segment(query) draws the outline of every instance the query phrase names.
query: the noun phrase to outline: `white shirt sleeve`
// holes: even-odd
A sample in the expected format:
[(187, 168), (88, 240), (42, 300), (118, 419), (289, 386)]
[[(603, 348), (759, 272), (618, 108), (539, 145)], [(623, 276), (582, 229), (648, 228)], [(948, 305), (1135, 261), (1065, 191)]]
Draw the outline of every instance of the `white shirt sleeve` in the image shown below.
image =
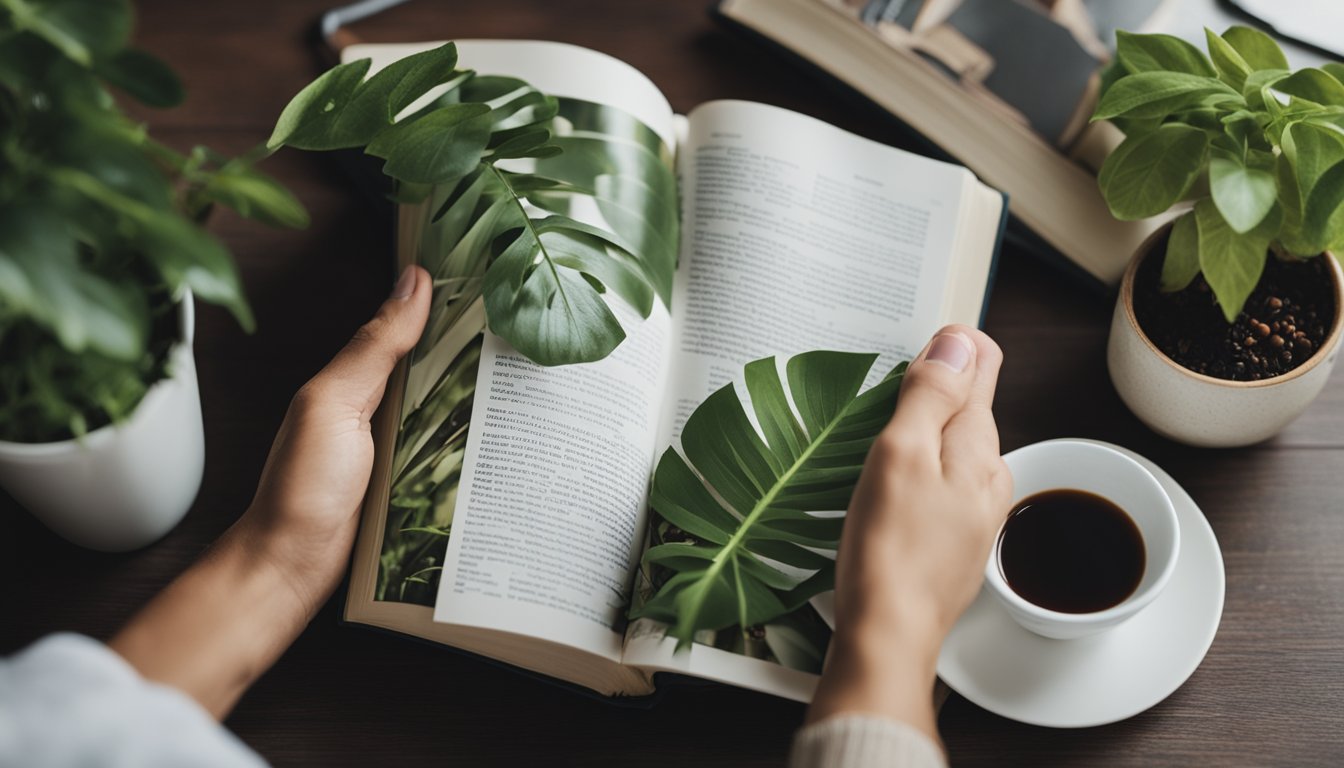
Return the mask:
[(123, 659), (98, 641), (77, 634), (56, 634), (38, 641), (11, 658), (0, 660), (0, 768), (64, 768), (69, 765), (92, 768), (164, 768), (190, 765), (205, 768), (264, 768), (264, 761), (218, 723), (192, 699), (176, 689), (146, 681)]
[(947, 768), (946, 760), (938, 746), (920, 731), (905, 723), (878, 717), (855, 714), (841, 714), (804, 727), (795, 736), (789, 760), (789, 768)]

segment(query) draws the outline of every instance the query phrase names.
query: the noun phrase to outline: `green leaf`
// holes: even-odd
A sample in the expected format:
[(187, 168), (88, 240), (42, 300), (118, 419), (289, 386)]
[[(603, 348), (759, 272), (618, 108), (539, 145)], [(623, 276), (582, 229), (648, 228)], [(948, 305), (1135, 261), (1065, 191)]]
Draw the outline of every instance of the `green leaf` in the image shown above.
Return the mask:
[(358, 87), (331, 127), (330, 143), (346, 146), (368, 145), (379, 132), (392, 125), (398, 115), (413, 102), (435, 87), (452, 81), (465, 74), (456, 71), (457, 53), (455, 43), (448, 44), (399, 59), (383, 68)]
[(1147, 133), (1138, 133), (1125, 139), (1106, 159), (1098, 176), (1099, 185), (1114, 216), (1123, 220), (1141, 219), (1162, 213), (1183, 196), (1201, 172), (1208, 150), (1208, 140), (1204, 131), (1178, 124), (1169, 124)]
[(1253, 72), (1248, 76), (1243, 86), (1242, 92), (1249, 108), (1258, 111), (1265, 109), (1266, 89), (1291, 74), (1287, 69), (1267, 69)]
[(200, 299), (228, 307), (245, 331), (254, 330), (254, 319), (242, 291), (236, 268), (228, 251), (217, 241), (174, 210), (157, 208), (126, 194), (96, 177), (78, 169), (58, 168), (49, 172), (49, 177), (91, 202), (105, 208), (116, 216), (123, 233), (156, 268), (172, 293), (176, 295), (182, 287), (189, 287)]
[(385, 110), (389, 120), (395, 119), (398, 114), (434, 87), (451, 81), (464, 74), (456, 71), (458, 55), (455, 43), (449, 42), (437, 48), (406, 57), (387, 66), (372, 78), (365, 86), (370, 92), (378, 92), (381, 88), (381, 82), (385, 80), (393, 84)]
[[(661, 458), (652, 483), (651, 506), (660, 517), (706, 543), (683, 551), (661, 548), (647, 561), (676, 572), (650, 600), (631, 614), (669, 622), (680, 647), (690, 644), (696, 632), (734, 625), (749, 626), (775, 620), (833, 583), (833, 563), (809, 551), (815, 542), (790, 533), (791, 526), (825, 522), (830, 536), (820, 545), (833, 550), (838, 544), (838, 520), (818, 518), (814, 513), (846, 508), (872, 441), (891, 418), (905, 366), (901, 365), (868, 392), (858, 393), (876, 356), (841, 352), (807, 352), (787, 362), (787, 395), (773, 357), (746, 365), (745, 377), (753, 408), (765, 434), (758, 434), (731, 384), (707, 398), (687, 420), (681, 438), (682, 454), (670, 448)], [(801, 576), (776, 564), (791, 561), (805, 564), (816, 573)]]
[(1244, 26), (1232, 26), (1223, 33), (1222, 38), (1229, 43), (1251, 70), (1268, 70), (1272, 69), (1285, 70), (1289, 68), (1289, 64), (1284, 54), (1272, 37), (1260, 30)]
[(1344, 63), (1336, 62), (1326, 62), (1319, 67), (1325, 72), (1333, 77), (1338, 81), (1344, 84)]
[(1275, 163), (1275, 171), (1279, 192), (1279, 202), (1283, 215), (1283, 220), (1278, 238), (1278, 242), (1287, 252), (1304, 257), (1314, 255), (1309, 244), (1304, 242), (1301, 234), (1303, 203), (1291, 162), (1286, 153), (1277, 157)]
[[(1284, 227), (1279, 239), (1284, 248), (1294, 254), (1306, 257), (1318, 254), (1330, 242), (1321, 240), (1333, 227), (1327, 218), (1324, 230), (1318, 229), (1309, 236), (1305, 229), (1305, 207), (1318, 183), (1327, 170), (1344, 160), (1344, 134), (1332, 126), (1306, 120), (1292, 124), (1281, 136), (1282, 153), (1277, 160), (1276, 171), (1278, 182), (1280, 203), (1284, 211)], [(1317, 206), (1324, 205), (1325, 197), (1317, 199)]]
[(1195, 212), (1191, 211), (1184, 214), (1175, 221), (1168, 240), (1161, 275), (1161, 291), (1174, 292), (1185, 289), (1200, 271), (1198, 244), (1198, 232)]
[[(466, 80), (471, 74), (456, 71), (457, 54), (455, 44), (448, 43), (437, 48), (411, 55), (393, 62), (365, 81), (364, 77), (370, 66), (370, 60), (364, 59), (339, 65), (329, 70), (298, 93), (284, 109), (266, 146), (273, 150), (283, 145), (312, 150), (325, 150), (363, 146), (375, 141), (393, 122), (399, 113), (437, 86)], [(411, 123), (417, 115), (401, 121)]]
[(1213, 291), (1227, 321), (1233, 323), (1260, 279), (1267, 258), (1269, 244), (1278, 230), (1281, 216), (1275, 211), (1249, 233), (1239, 235), (1225, 221), (1211, 199), (1204, 199), (1197, 203), (1194, 211), (1198, 230), (1198, 246), (1200, 269)]
[[(1112, 59), (1112, 61), (1102, 69), (1098, 96), (1098, 100), (1103, 99), (1113, 85), (1121, 79), (1129, 75), (1129, 72), (1118, 59)], [(1152, 119), (1144, 119), (1115, 117), (1110, 120), (1121, 132), (1127, 135), (1131, 133), (1155, 128), (1160, 121)]]
[(226, 166), (211, 177), (202, 191), (205, 198), (231, 208), (244, 217), (258, 220), (271, 225), (298, 228), (306, 227), (309, 222), (309, 216), (303, 205), (284, 187), (272, 178), (245, 165)]
[(804, 622), (790, 613), (764, 626), (765, 641), (770, 651), (783, 666), (820, 675), (830, 634), (825, 632), (825, 625), (818, 621)]
[(421, 533), (444, 538), (448, 538), (451, 534), (450, 529), (431, 526), (414, 526), (400, 529), (400, 533)]
[(245, 331), (250, 332), (255, 329), (255, 320), (243, 295), (240, 279), (230, 254), (218, 241), (175, 213), (145, 212), (138, 221), (141, 232), (139, 240), (145, 253), (156, 266), (170, 287), (187, 286), (201, 299), (227, 307)]
[(1263, 138), (1262, 126), (1259, 114), (1246, 110), (1238, 110), (1230, 114), (1223, 115), (1220, 119), (1222, 129), (1226, 136), (1233, 144), (1235, 155), (1244, 156), (1254, 148), (1259, 149), (1266, 149), (1267, 145)]
[(110, 126), (90, 122), (74, 124), (50, 140), (50, 165), (73, 169), (96, 180), (115, 192), (154, 208), (165, 210), (171, 208), (173, 191), (167, 177), (154, 163), (143, 147), (125, 134)]
[(370, 59), (362, 59), (336, 66), (324, 73), (299, 92), (284, 108), (271, 135), (266, 144), (267, 148), (273, 150), (285, 145), (308, 150), (326, 150), (360, 146), (368, 140), (344, 142), (332, 132), (343, 111), (353, 98), (370, 65)]
[(1129, 73), (1150, 72), (1180, 72), (1212, 78), (1218, 75), (1209, 60), (1199, 49), (1182, 39), (1167, 34), (1137, 34), (1117, 29), (1117, 59)]
[(1211, 58), (1221, 80), (1233, 88), (1240, 92), (1252, 70), (1252, 68), (1231, 43), (1206, 28), (1205, 31), (1206, 41)]
[(1344, 84), (1331, 75), (1320, 69), (1305, 68), (1275, 82), (1271, 88), (1276, 91), (1321, 105), (1344, 106)]
[[(566, 196), (578, 192), (595, 200), (603, 217), (627, 250), (640, 255), (643, 268), (666, 305), (670, 305), (672, 284), (677, 259), (678, 197), (674, 178), (658, 155), (645, 146), (594, 133), (583, 133), (554, 138), (553, 143), (564, 151), (560, 155), (537, 162), (537, 173), (572, 184)], [(534, 195), (528, 198), (538, 206), (557, 213), (568, 213), (568, 208), (558, 208), (544, 196)]]
[(381, 132), (364, 150), (369, 154), (385, 158), (384, 173), (400, 181), (413, 183), (436, 184), (454, 183), (479, 165), (490, 137), (489, 108), (481, 104), (456, 104), (442, 107), (420, 117), (406, 119)]
[[(517, 236), (492, 263), (485, 276), (482, 288), (490, 330), (508, 341), (518, 351), (539, 365), (558, 365), (594, 361), (606, 357), (626, 337), (620, 323), (588, 278), (596, 278), (591, 264), (572, 257), (584, 246), (576, 235), (601, 236), (601, 232), (557, 215), (537, 222), (528, 218), (519, 206), (515, 221), (519, 227)], [(551, 254), (556, 241), (570, 244), (567, 249)]]
[(540, 236), (541, 243), (556, 265), (576, 270), (612, 290), (639, 312), (642, 317), (647, 317), (651, 310), (654, 296), (652, 287), (646, 279), (635, 256), (599, 237), (587, 234), (582, 229), (546, 229)]
[(1293, 124), (1284, 132), (1281, 145), (1282, 153), (1291, 163), (1300, 193), (1305, 200), (1322, 174), (1330, 167), (1344, 159), (1344, 133), (1330, 126), (1308, 121), (1302, 121)]
[(70, 59), (84, 66), (92, 66), (96, 59), (108, 56), (124, 47), (130, 35), (132, 20), (132, 10), (129, 0), (3, 0), (0, 5), (9, 11), (10, 21), (16, 30), (26, 30), (44, 39)]
[(491, 108), (491, 121), (494, 134), (491, 146), (494, 147), (521, 134), (534, 133), (537, 128), (547, 126), (558, 110), (557, 100), (540, 92), (520, 79), (500, 76), (475, 76), (463, 84), (460, 94), (463, 101), (482, 102)]
[(1332, 166), (1322, 174), (1310, 193), (1305, 199), (1301, 235), (1312, 252), (1325, 251), (1344, 234), (1344, 160)]
[(135, 361), (144, 353), (149, 333), (149, 314), (140, 289), (112, 281), (83, 267), (79, 262), (75, 240), (67, 220), (49, 208), (29, 203), (21, 203), (0, 208), (0, 278), (0, 312), (6, 315), (28, 316), (52, 332), (66, 350), (77, 353), (90, 350), (117, 360)]
[(1099, 120), (1122, 116), (1130, 118), (1161, 118), (1180, 111), (1223, 101), (1237, 101), (1241, 99), (1240, 92), (1214, 78), (1178, 72), (1157, 71), (1127, 75), (1114, 83), (1103, 96), (1092, 119)]
[(1210, 186), (1213, 200), (1223, 218), (1236, 233), (1243, 234), (1252, 230), (1267, 216), (1277, 201), (1277, 186), (1274, 174), (1266, 170), (1248, 167), (1235, 158), (1219, 156), (1212, 159), (1209, 164)]
[(171, 68), (161, 60), (145, 52), (134, 49), (124, 49), (98, 66), (98, 73), (108, 82), (124, 91), (145, 105), (160, 108), (176, 106), (182, 102), (185, 94), (182, 84)]

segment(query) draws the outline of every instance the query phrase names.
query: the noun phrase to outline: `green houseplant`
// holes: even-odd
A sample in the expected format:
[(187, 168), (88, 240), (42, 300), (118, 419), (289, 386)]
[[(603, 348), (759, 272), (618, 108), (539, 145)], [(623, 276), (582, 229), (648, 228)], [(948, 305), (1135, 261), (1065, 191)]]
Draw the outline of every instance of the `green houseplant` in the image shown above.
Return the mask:
[(1291, 71), (1283, 53), (1268, 35), (1246, 27), (1233, 27), (1220, 36), (1206, 30), (1208, 55), (1183, 40), (1165, 35), (1118, 34), (1117, 58), (1106, 75), (1094, 120), (1112, 120), (1127, 136), (1100, 169), (1099, 185), (1114, 215), (1125, 220), (1178, 212), (1174, 222), (1141, 247), (1122, 283), (1108, 355), (1112, 378), (1124, 400), (1149, 426), (1173, 438), (1201, 445), (1239, 445), (1272, 436), (1307, 406), (1323, 386), (1339, 336), (1341, 289), (1339, 266), (1330, 254), (1344, 245), (1344, 68), (1336, 64)]
[[(59, 3), (0, 0), (0, 315), (0, 467), (5, 485), (33, 511), (78, 504), (81, 492), (66, 461), (96, 466), (102, 453), (150, 452), (126, 463), (163, 459), (170, 443), (199, 465), (199, 407), (178, 426), (136, 427), (137, 413), (156, 387), (190, 389), (180, 410), (189, 414), (196, 397), (190, 346), (191, 295), (228, 307), (246, 329), (253, 325), (230, 254), (199, 225), (215, 202), (269, 222), (301, 227), (307, 219), (304, 209), (278, 183), (250, 168), (251, 158), (229, 160), (201, 146), (182, 154), (156, 141), (118, 109), (110, 87), (150, 107), (171, 107), (183, 98), (182, 86), (167, 65), (127, 45), (133, 17), (128, 1), (75, 0)], [(135, 486), (150, 479), (84, 469), (102, 485), (82, 498), (102, 497), (105, 506), (85, 533), (70, 508), (44, 520), (68, 536), (102, 548), (127, 548), (155, 537), (187, 510), (199, 481), (200, 466), (176, 467), (162, 466), (163, 473), (182, 470), (159, 494)], [(156, 524), (118, 519), (136, 505), (147, 506)], [(125, 445), (126, 434), (142, 434), (143, 445)], [(106, 484), (124, 484), (122, 498)]]

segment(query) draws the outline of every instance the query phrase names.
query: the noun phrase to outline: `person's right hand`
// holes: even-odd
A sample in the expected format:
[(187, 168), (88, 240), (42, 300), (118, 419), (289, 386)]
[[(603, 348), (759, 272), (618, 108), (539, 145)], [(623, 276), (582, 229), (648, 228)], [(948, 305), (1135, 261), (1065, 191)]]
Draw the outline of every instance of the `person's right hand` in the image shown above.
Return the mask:
[(905, 721), (937, 739), (931, 695), (937, 654), (943, 638), (976, 595), (994, 538), (1011, 504), (1012, 480), (999, 454), (998, 435), (991, 409), (1002, 353), (990, 337), (968, 326), (951, 326), (940, 331), (907, 370), (894, 417), (874, 443), (850, 504), (838, 554), (835, 604), (836, 626), (830, 658), (807, 718), (811, 723), (841, 713), (870, 714)]

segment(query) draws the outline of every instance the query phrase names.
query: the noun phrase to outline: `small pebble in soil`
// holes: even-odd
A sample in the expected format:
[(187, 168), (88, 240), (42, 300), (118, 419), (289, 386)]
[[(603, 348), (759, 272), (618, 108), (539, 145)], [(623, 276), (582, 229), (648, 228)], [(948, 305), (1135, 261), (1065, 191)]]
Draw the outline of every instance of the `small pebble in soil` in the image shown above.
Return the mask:
[(1332, 276), (1322, 258), (1289, 262), (1270, 256), (1259, 284), (1232, 325), (1227, 323), (1206, 281), (1200, 275), (1184, 290), (1167, 294), (1158, 291), (1162, 258), (1166, 243), (1162, 242), (1139, 268), (1134, 289), (1134, 309), (1140, 325), (1152, 341), (1169, 357), (1190, 370), (1218, 378), (1254, 382), (1286, 373), (1310, 359), (1326, 340), (1326, 330), (1334, 325), (1336, 309)]

